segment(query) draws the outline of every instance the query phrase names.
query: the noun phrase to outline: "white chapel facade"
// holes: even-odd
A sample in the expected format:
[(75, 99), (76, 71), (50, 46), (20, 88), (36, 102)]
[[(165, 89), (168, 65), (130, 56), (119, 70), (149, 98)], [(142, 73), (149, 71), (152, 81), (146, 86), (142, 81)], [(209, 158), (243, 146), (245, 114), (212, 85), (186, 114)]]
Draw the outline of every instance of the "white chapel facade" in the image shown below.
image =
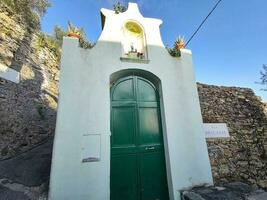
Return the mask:
[(49, 196), (50, 200), (144, 200), (180, 200), (180, 190), (197, 185), (213, 183), (206, 142), (204, 134), (201, 114), (192, 60), (191, 50), (181, 49), (181, 57), (172, 57), (166, 49), (161, 39), (160, 30), (161, 20), (143, 17), (135, 3), (129, 3), (127, 11), (117, 14), (113, 10), (101, 9), (102, 23), (103, 28), (100, 38), (92, 49), (80, 49), (78, 39), (64, 37), (61, 65), (59, 105), (53, 151)]

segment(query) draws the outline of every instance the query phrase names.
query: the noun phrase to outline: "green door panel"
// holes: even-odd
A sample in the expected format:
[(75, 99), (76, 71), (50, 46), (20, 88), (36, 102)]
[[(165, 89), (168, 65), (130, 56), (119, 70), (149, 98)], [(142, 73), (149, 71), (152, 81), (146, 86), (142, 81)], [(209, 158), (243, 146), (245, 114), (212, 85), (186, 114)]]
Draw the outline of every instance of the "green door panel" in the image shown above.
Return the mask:
[(131, 78), (129, 79), (124, 79), (116, 85), (115, 90), (114, 88), (112, 99), (113, 101), (124, 100), (134, 100), (134, 86), (133, 79)]
[(110, 187), (111, 191), (111, 200), (169, 200), (168, 192), (164, 152), (163, 138), (159, 113), (160, 109), (157, 97), (157, 93), (152, 83), (140, 77), (134, 76), (130, 76), (121, 79), (115, 83), (111, 89), (111, 173)]
[(138, 181), (136, 172), (137, 166), (137, 156), (133, 154), (124, 154), (122, 155), (113, 155), (111, 158), (111, 185), (110, 183), (111, 189), (111, 199), (114, 200), (134, 200), (138, 199), (139, 194), (138, 191)]
[(166, 173), (165, 168), (164, 155), (163, 151), (156, 151), (154, 152), (144, 153), (140, 155), (140, 163), (141, 193), (141, 200), (168, 200), (168, 189), (166, 179)]
[(139, 107), (139, 122), (140, 126), (139, 130), (140, 132), (140, 136), (139, 141), (141, 145), (148, 144), (161, 144), (162, 142), (162, 136), (160, 133), (159, 126), (159, 122), (157, 108), (152, 108), (148, 107), (142, 108)]
[(157, 101), (155, 90), (153, 86), (148, 82), (143, 79), (138, 78), (137, 81), (138, 93), (139, 101)]
[[(130, 145), (135, 145), (135, 123), (136, 125), (135, 118), (135, 107), (113, 107), (112, 114), (113, 114), (112, 118), (113, 120), (112, 125), (113, 123), (112, 146), (113, 147), (126, 147)], [(129, 122), (127, 123), (124, 122)]]

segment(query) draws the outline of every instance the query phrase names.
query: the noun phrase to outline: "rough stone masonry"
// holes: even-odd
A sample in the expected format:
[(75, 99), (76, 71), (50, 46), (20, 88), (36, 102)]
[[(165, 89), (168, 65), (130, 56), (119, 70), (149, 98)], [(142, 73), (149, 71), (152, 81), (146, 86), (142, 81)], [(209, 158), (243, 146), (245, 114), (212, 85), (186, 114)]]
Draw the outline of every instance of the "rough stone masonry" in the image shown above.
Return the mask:
[(212, 167), (213, 176), (216, 183), (232, 181), (243, 181), (254, 184), (266, 189), (267, 187), (267, 129), (266, 106), (253, 92), (251, 89), (234, 87), (221, 87), (202, 84), (198, 84), (198, 88), (202, 112), (203, 120), (206, 123), (227, 123), (230, 135), (230, 139), (207, 139), (209, 154)]
[(59, 67), (58, 60), (53, 52), (48, 47), (38, 48), (37, 44), (38, 38), (38, 31), (29, 27), (23, 18), (1, 3), (0, 8), (0, 65), (16, 70), (20, 75), (20, 80), (19, 84), (0, 78), (0, 160), (17, 154), (27, 149), (31, 148), (48, 137), (53, 135), (55, 126), (56, 112), (58, 92), (58, 83)]

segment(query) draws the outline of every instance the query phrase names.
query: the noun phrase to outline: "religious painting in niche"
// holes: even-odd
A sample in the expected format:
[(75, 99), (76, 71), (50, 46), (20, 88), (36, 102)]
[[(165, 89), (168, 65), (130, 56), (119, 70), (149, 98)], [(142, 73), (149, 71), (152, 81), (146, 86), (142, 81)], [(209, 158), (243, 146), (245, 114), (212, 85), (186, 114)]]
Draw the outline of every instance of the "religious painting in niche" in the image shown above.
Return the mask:
[(132, 21), (128, 21), (130, 22), (126, 22), (123, 28), (124, 33), (123, 48), (123, 57), (131, 58), (136, 59), (146, 59), (146, 50), (145, 45), (144, 32), (140, 25)]

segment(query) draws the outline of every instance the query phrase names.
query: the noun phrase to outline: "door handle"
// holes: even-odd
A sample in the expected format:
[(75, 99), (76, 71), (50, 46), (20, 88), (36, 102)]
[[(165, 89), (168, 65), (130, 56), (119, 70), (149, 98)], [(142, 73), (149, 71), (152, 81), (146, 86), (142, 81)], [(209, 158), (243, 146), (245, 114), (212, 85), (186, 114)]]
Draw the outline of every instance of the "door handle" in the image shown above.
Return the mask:
[(154, 147), (146, 147), (145, 150), (154, 150), (156, 148)]

